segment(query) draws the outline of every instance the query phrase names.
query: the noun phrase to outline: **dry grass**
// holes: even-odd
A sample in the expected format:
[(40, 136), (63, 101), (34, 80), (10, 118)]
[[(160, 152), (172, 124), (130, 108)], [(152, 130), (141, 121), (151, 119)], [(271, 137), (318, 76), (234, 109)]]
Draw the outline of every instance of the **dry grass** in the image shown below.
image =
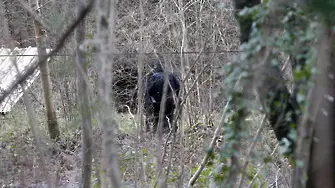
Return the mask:
[[(2, 178), (0, 184), (11, 187), (16, 186), (23, 182), (27, 185), (35, 187), (45, 187), (41, 177), (43, 177), (36, 162), (37, 158), (32, 136), (27, 124), (26, 118), (21, 103), (15, 107), (14, 114), (9, 115), (6, 120), (2, 120), (0, 140), (1, 148), (1, 169), (0, 174)], [(143, 134), (139, 145), (137, 145), (138, 140), (136, 134), (136, 130), (131, 116), (127, 114), (119, 114), (117, 119), (120, 125), (117, 137), (117, 145), (119, 149), (118, 153), (123, 182), (130, 187), (134, 187), (135, 179), (138, 176), (136, 166), (138, 158), (136, 155), (136, 145), (139, 151), (144, 157), (144, 166), (149, 185), (155, 178), (155, 166), (157, 163), (156, 159), (161, 157), (157, 156), (154, 149), (156, 147), (156, 138), (150, 133)], [(48, 169), (54, 180), (57, 179), (58, 187), (77, 187), (79, 184), (81, 160), (81, 140), (80, 131), (74, 129), (64, 132), (64, 125), (60, 124), (63, 131), (63, 142), (67, 145), (67, 149), (56, 147), (58, 152), (57, 156), (52, 154), (54, 146), (49, 142), (46, 134), (45, 125), (39, 126), (44, 139), (44, 151), (48, 165)], [(247, 171), (249, 181), (246, 181), (245, 188), (255, 174), (259, 171), (258, 178), (256, 178), (255, 185), (260, 185), (264, 183), (268, 185), (277, 181), (279, 187), (289, 187), (288, 185), (290, 172), (288, 164), (278, 152), (275, 152), (270, 161), (263, 166), (263, 159), (268, 158), (272, 152), (277, 142), (270, 128), (266, 127), (257, 143), (249, 164)], [(205, 150), (215, 129), (200, 123), (196, 126), (185, 129), (185, 158), (180, 160), (180, 153), (179, 134), (176, 139), (177, 143), (174, 148), (174, 153), (170, 154), (171, 140), (167, 143), (167, 155), (162, 164), (166, 171), (168, 157), (173, 154), (171, 172), (169, 178), (169, 184), (173, 187), (178, 181), (179, 166), (181, 162), (185, 165), (185, 169), (184, 182), (187, 182), (205, 154)], [(94, 154), (93, 183), (97, 183), (96, 171), (101, 171), (97, 165), (101, 159), (101, 129), (97, 126), (94, 127), (94, 140), (95, 150)], [(250, 138), (243, 141), (243, 147), (246, 151), (250, 145), (252, 139), (259, 125), (261, 115), (256, 115), (249, 119), (251, 129), (249, 129), (250, 133), (246, 138)], [(195, 187), (206, 187), (202, 181), (209, 180), (205, 172), (200, 178), (200, 183)], [(242, 152), (241, 155), (241, 161), (245, 161), (246, 152)], [(217, 145), (219, 146), (225, 143), (224, 137)], [(143, 179), (137, 182), (144, 187)], [(165, 135), (163, 141), (165, 142), (167, 135)]]

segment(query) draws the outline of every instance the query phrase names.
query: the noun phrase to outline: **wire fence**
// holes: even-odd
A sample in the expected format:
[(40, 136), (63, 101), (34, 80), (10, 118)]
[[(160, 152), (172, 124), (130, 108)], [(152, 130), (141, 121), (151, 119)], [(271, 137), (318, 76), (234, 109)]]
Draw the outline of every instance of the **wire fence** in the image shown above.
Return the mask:
[[(207, 51), (203, 52), (199, 51), (195, 51), (179, 52), (160, 52), (158, 53), (164, 55), (181, 54), (215, 54), (232, 53), (236, 53), (243, 52), (240, 50), (222, 50), (220, 51)], [(135, 53), (109, 53), (112, 55), (140, 55), (140, 53), (139, 53), (133, 52)], [(16, 56), (20, 57), (21, 56), (38, 56), (36, 55), (31, 55), (27, 54), (19, 55), (15, 55), (7, 54), (9, 55), (3, 54), (1, 54), (0, 57)], [(58, 54), (56, 55), (52, 55), (55, 56), (72, 56), (75, 54)], [(156, 53), (154, 52), (146, 52), (148, 53), (143, 53), (143, 55), (151, 55)]]

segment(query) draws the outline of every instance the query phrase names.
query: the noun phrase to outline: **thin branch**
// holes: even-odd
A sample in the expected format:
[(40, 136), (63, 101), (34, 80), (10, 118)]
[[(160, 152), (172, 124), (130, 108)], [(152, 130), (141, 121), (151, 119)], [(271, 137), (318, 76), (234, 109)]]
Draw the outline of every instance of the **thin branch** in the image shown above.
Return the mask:
[(278, 178), (280, 170), (280, 168), (277, 170), (275, 182), (275, 187), (278, 187)]
[[(226, 118), (227, 112), (231, 102), (231, 98), (226, 104), (223, 111), (221, 118), (212, 138), (209, 148), (209, 151), (210, 151), (214, 150), (215, 144), (218, 138)], [(211, 152), (207, 152), (206, 156), (205, 156), (200, 165), (195, 173), (189, 181), (188, 185), (189, 187), (193, 186), (196, 181), (200, 175), (201, 173), (208, 161), (209, 159), (210, 153)], [(236, 87), (239, 82), (239, 80), (242, 78), (240, 77), (235, 84), (233, 88), (232, 88), (230, 92)]]
[[(262, 165), (261, 165), (251, 181), (250, 180), (250, 185), (249, 183), (248, 188), (251, 188), (257, 177), (262, 169), (265, 165), (264, 161)], [(273, 155), (275, 152), (279, 144), (278, 142), (270, 155), (270, 156), (274, 156)]]
[[(229, 100), (226, 104), (226, 105), (223, 112), (220, 122), (217, 127), (215, 131), (210, 144), (209, 151), (212, 151), (214, 148), (216, 142), (219, 136), (219, 134), (221, 131), (223, 125), (226, 118), (228, 108), (230, 105), (231, 100)], [(205, 157), (202, 161), (200, 165), (195, 173), (190, 180), (188, 184), (189, 187), (193, 186), (196, 181), (200, 175), (201, 173), (208, 161), (210, 156), (208, 151)]]
[(27, 3), (22, 0), (17, 0), (22, 6), (26, 11), (34, 20), (35, 21), (43, 27), (43, 29), (44, 29), (53, 35), (58, 36), (57, 33), (52, 32), (51, 28), (45, 23), (43, 22), (42, 18), (33, 11)]
[(266, 120), (265, 122), (266, 118), (266, 115), (264, 115), (261, 121), (261, 123), (253, 140), (247, 154), (245, 158), (246, 158), (246, 160), (241, 170), (242, 174), (242, 176), (239, 182), (239, 186), (237, 187), (242, 188), (243, 183), (243, 179), (244, 179), (246, 173), (245, 172), (247, 167), (249, 163), (249, 159), (252, 153), (253, 152), (256, 145), (256, 143), (260, 134), (264, 127), (266, 123), (265, 124)]
[[(163, 164), (164, 158), (166, 153), (168, 142), (172, 134), (173, 130), (172, 126), (171, 126), (170, 122), (168, 122), (170, 127), (170, 130), (166, 139), (165, 144), (164, 142), (163, 152), (160, 159), (160, 164)], [(157, 178), (155, 182), (154, 187), (156, 187), (159, 179)], [(162, 176), (161, 175), (162, 171), (163, 170), (159, 171), (158, 177)], [(166, 181), (165, 182), (166, 184)]]
[[(158, 142), (156, 147), (158, 147), (156, 149), (158, 156), (161, 156), (161, 152), (160, 148), (162, 141), (163, 132), (163, 128), (165, 124), (164, 120), (166, 117), (165, 118), (166, 103), (164, 102), (160, 105), (159, 113), (159, 117), (158, 124), (156, 128), (157, 138)], [(160, 161), (160, 159), (157, 165), (157, 174), (156, 182), (154, 188), (158, 184), (159, 187), (163, 187), (163, 184), (165, 184), (165, 179), (163, 176), (161, 180), (160, 177), (162, 175), (163, 167), (163, 161)], [(164, 75), (164, 79), (163, 90), (162, 99), (161, 101), (165, 101), (167, 97), (167, 93), (169, 85), (168, 75), (165, 72)]]
[(283, 73), (285, 71), (290, 61), (290, 57), (289, 55), (283, 66), (281, 70)]
[[(76, 61), (77, 67), (82, 67), (83, 74), (79, 73), (77, 77), (77, 85), (78, 99), (80, 104), (79, 107), (81, 115), (82, 131), (82, 138), (83, 142), (82, 147), (83, 147), (82, 156), (82, 163), (81, 176), (82, 174), (81, 186), (84, 188), (89, 188), (91, 185), (92, 166), (93, 146), (92, 116), (88, 92), (88, 85), (85, 80), (88, 77), (85, 54), (85, 48), (81, 48), (81, 44), (85, 39), (86, 30), (85, 21), (82, 21), (78, 26), (75, 32), (76, 38), (76, 51), (77, 49), (76, 57)], [(85, 6), (85, 0), (76, 0), (76, 11), (78, 15)]]

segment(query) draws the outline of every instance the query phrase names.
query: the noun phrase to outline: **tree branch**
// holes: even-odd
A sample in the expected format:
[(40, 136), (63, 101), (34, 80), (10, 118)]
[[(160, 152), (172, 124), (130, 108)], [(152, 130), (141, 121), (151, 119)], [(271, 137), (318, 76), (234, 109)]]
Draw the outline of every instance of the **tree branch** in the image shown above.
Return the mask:
[(56, 33), (52, 32), (52, 31), (48, 25), (44, 22), (43, 21), (41, 17), (35, 13), (34, 12), (26, 2), (22, 0), (17, 0), (22, 6), (31, 17), (32, 15), (33, 20), (35, 21), (43, 27), (43, 29), (44, 29), (54, 35), (59, 36)]
[[(209, 151), (213, 151), (215, 146), (215, 144), (218, 138), (226, 118), (227, 112), (231, 102), (231, 100), (229, 100), (226, 104), (223, 111), (221, 118), (217, 127), (216, 128), (213, 136), (209, 147)], [(203, 159), (200, 165), (195, 173), (189, 181), (188, 184), (189, 187), (193, 186), (200, 175), (201, 173), (208, 161), (209, 160), (210, 152), (207, 152), (206, 156)], [(241, 78), (242, 77), (240, 77), (235, 84), (231, 91), (232, 92), (234, 88), (238, 85)]]

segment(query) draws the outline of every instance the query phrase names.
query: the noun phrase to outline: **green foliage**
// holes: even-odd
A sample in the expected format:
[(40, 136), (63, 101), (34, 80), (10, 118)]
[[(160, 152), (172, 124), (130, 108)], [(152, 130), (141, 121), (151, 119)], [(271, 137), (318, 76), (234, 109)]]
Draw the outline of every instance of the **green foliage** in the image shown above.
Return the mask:
[(178, 181), (179, 179), (178, 180), (179, 176), (179, 172), (178, 169), (174, 168), (175, 169), (172, 169), (169, 175), (167, 182), (170, 183), (174, 183)]
[[(263, 4), (249, 8), (245, 8), (236, 16), (239, 22), (242, 35), (247, 31), (249, 22), (254, 21), (251, 25), (250, 35), (247, 42), (242, 43), (241, 48), (243, 52), (233, 63), (225, 65), (222, 72), (226, 74), (224, 83), (228, 88), (221, 92), (229, 91), (226, 96), (231, 99), (233, 106), (229, 109), (234, 109), (234, 113), (230, 117), (230, 121), (224, 125), (224, 144), (220, 151), (220, 157), (218, 163), (227, 164), (230, 158), (236, 151), (233, 150), (233, 146), (239, 136), (244, 136), (243, 127), (248, 125), (241, 118), (245, 118), (249, 111), (257, 110), (255, 106), (251, 105), (250, 101), (244, 98), (243, 90), (240, 86), (247, 85), (250, 78), (254, 76), (254, 71), (253, 67), (264, 66), (263, 63), (270, 67), (276, 67), (279, 71), (283, 63), (279, 60), (279, 54), (283, 54), (290, 57), (292, 64), (292, 69), (291, 80), (287, 80), (287, 83), (294, 83), (298, 88), (294, 91), (298, 92), (293, 97), (298, 103), (302, 110), (305, 109), (308, 89), (311, 85), (314, 74), (316, 72), (315, 63), (314, 45), (318, 37), (317, 30), (320, 24), (320, 18), (300, 7), (287, 7), (277, 8), (275, 12), (267, 0)], [(227, 175), (229, 166), (221, 165), (217, 181), (222, 183)], [(264, 49), (270, 50), (268, 58), (263, 62), (256, 62), (250, 57), (260, 56)], [(296, 126), (293, 122), (288, 125), (290, 129), (288, 137), (293, 140), (296, 140)], [(329, 1), (322, 5), (318, 4), (315, 9), (322, 10), (324, 5), (331, 7), (335, 4)], [(274, 101), (273, 108), (283, 108), (283, 101)], [(248, 165), (248, 177), (250, 178), (256, 172)], [(288, 140), (282, 140), (283, 145), (282, 150), (288, 149)], [(265, 164), (271, 162), (272, 158), (266, 157), (262, 159)], [(285, 113), (286, 122), (290, 122), (291, 113)], [(324, 15), (330, 14), (334, 9), (325, 9)], [(237, 87), (232, 89), (239, 78), (242, 83)], [(255, 187), (260, 187), (261, 185), (254, 184)], [(242, 123), (242, 126), (235, 126)], [(268, 106), (264, 106), (265, 110)], [(316, 1), (311, 2), (316, 4)]]
[[(199, 187), (203, 188), (208, 187), (209, 182), (209, 178), (208, 180), (210, 174), (212, 170), (212, 167), (205, 167), (197, 180), (196, 185), (198, 187)], [(194, 174), (196, 171), (198, 167), (195, 167), (191, 168), (191, 174)]]
[(333, 18), (335, 14), (335, 1), (331, 0), (309, 0), (311, 1), (306, 1), (308, 2), (307, 5), (310, 10), (319, 14), (323, 17), (328, 24), (334, 24), (334, 22)]
[[(118, 157), (120, 160), (120, 171), (122, 175), (123, 173), (123, 179), (125, 180), (128, 178), (133, 179), (138, 177), (130, 177), (135, 175), (138, 170), (138, 168), (142, 168), (143, 166), (144, 170), (144, 172), (148, 178), (151, 182), (150, 184), (154, 185), (156, 178), (156, 163), (153, 162), (153, 157), (149, 151), (145, 148), (141, 148), (137, 154), (134, 149), (128, 150), (125, 152), (121, 153)], [(168, 181), (173, 181), (177, 178), (178, 174), (178, 172), (171, 171), (171, 177), (173, 178)], [(139, 160), (142, 160), (142, 155), (144, 164), (139, 163)], [(143, 171), (143, 169), (141, 169), (141, 175)], [(140, 184), (145, 182), (139, 182)], [(140, 165), (140, 167), (138, 166), (136, 165)]]
[(211, 177), (212, 176), (214, 181), (216, 185), (219, 185), (223, 183), (226, 177), (226, 175), (229, 170), (229, 166), (223, 163), (220, 163), (215, 166), (217, 167), (214, 167), (211, 173)]
[[(246, 175), (249, 183), (250, 183), (252, 179), (253, 179), (256, 174), (258, 170), (257, 168), (251, 165), (248, 165), (246, 171)], [(264, 178), (262, 174), (258, 174), (257, 177), (261, 182), (266, 182), (265, 179), (266, 181), (265, 176)], [(255, 185), (254, 183), (254, 187), (256, 184), (258, 188), (260, 186), (256, 183)]]
[(92, 186), (94, 188), (98, 188), (102, 186), (100, 185), (98, 179), (99, 177), (96, 177), (96, 174), (99, 174), (100, 177), (102, 176), (100, 176), (103, 172), (101, 168), (93, 168), (92, 170), (92, 174), (91, 178)]

